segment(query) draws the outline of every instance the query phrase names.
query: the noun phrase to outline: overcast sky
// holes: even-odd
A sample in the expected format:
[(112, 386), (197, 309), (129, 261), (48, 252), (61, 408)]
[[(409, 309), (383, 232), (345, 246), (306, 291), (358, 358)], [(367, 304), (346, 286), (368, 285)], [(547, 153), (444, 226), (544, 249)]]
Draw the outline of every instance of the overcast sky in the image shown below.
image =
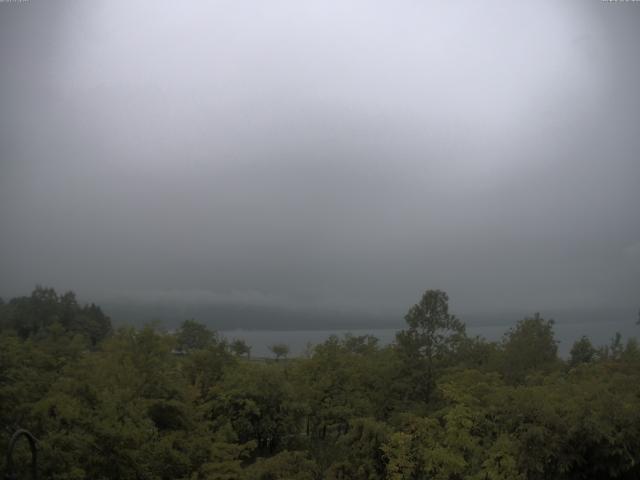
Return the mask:
[(121, 295), (201, 299), (376, 311), (408, 307), (428, 288), (444, 288), (458, 310), (640, 307), (640, 3), (575, 0), (496, 1), (254, 0), (199, 1), (119, 0), (5, 2), (0, 2), (0, 297), (26, 294), (38, 283), (76, 291), (86, 301)]

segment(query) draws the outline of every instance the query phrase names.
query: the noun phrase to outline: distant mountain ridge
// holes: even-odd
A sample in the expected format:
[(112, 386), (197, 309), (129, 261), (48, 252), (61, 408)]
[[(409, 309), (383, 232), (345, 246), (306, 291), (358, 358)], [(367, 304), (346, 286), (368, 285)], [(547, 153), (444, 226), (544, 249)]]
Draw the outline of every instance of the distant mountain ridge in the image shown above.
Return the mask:
[(289, 308), (276, 306), (228, 304), (187, 303), (141, 302), (112, 302), (106, 301), (102, 303), (116, 325), (128, 324), (139, 325), (153, 321), (158, 321), (167, 328), (176, 328), (183, 319), (193, 318), (217, 330), (239, 329), (282, 330), (347, 329), (350, 328), (390, 328), (401, 327), (404, 323), (401, 315), (397, 317), (359, 312), (312, 308)]
[[(263, 330), (320, 330), (404, 328), (404, 311), (390, 312), (371, 312), (312, 307), (292, 307), (229, 303), (128, 300), (104, 300), (99, 302), (112, 319), (115, 325), (133, 325), (137, 326), (157, 320), (166, 328), (176, 328), (183, 319), (193, 318), (216, 330), (244, 329)], [(552, 318), (559, 324), (608, 323), (615, 324), (626, 323), (633, 324), (637, 318), (637, 308), (606, 308), (576, 309), (549, 308), (538, 310), (546, 318)], [(535, 311), (523, 311), (481, 312), (463, 312), (458, 314), (459, 318), (469, 326), (509, 326)]]

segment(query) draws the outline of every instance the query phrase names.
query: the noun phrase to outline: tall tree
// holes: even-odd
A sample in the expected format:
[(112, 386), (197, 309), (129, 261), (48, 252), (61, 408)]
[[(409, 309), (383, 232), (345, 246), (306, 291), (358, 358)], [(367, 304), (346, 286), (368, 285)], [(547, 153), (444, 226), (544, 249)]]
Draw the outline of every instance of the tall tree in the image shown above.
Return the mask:
[(55, 326), (54, 330), (61, 330), (72, 335), (79, 334), (89, 340), (94, 347), (112, 333), (111, 319), (95, 304), (82, 306), (78, 304), (75, 294), (71, 291), (58, 295), (54, 289), (37, 286), (29, 296), (18, 297), (14, 298), (0, 309), (0, 329), (11, 329), (24, 339), (35, 336), (42, 337), (47, 335), (48, 330)]
[(200, 349), (204, 349), (216, 341), (216, 334), (205, 325), (194, 320), (195, 319), (190, 319), (182, 322), (182, 323), (177, 333), (177, 345), (180, 350), (187, 351)]
[(535, 313), (533, 317), (529, 317), (520, 321), (506, 333), (503, 340), (504, 354), (503, 372), (506, 379), (513, 383), (520, 383), (525, 379), (526, 375), (536, 370), (547, 370), (556, 364), (558, 359), (557, 354), (558, 349), (553, 330), (554, 321), (542, 318), (539, 313)]
[(582, 336), (579, 340), (575, 341), (571, 349), (569, 364), (572, 366), (576, 366), (580, 364), (593, 362), (597, 354), (597, 349), (592, 344), (588, 337)]
[(465, 337), (465, 325), (453, 315), (449, 313), (448, 296), (443, 290), (427, 290), (423, 295), (420, 301), (409, 310), (405, 317), (409, 328), (398, 333), (396, 339), (400, 350), (408, 363), (409, 370), (413, 378), (409, 379), (424, 400), (428, 400), (432, 392), (435, 381), (435, 369), (452, 357)]

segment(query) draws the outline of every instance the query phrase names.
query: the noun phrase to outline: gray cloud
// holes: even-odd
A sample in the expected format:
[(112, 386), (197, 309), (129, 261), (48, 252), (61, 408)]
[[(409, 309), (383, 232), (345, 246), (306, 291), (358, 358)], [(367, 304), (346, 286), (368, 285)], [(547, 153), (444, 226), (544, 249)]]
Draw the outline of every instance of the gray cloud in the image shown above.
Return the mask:
[(282, 1), (161, 2), (157, 1), (32, 2), (0, 4), (0, 221), (0, 294), (7, 296), (27, 292), (36, 282), (75, 290), (86, 297), (105, 298), (121, 293), (209, 299), (396, 311), (414, 302), (424, 288), (445, 288), (462, 310), (638, 306), (640, 286), (636, 247), (640, 241), (640, 116), (639, 5), (593, 1), (482, 2)]

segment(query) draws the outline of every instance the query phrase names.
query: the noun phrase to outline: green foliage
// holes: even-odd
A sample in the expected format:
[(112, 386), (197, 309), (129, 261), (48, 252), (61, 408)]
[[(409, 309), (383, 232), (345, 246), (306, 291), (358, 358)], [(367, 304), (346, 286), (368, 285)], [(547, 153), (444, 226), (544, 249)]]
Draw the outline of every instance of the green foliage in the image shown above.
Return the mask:
[(504, 347), (503, 370), (505, 376), (511, 383), (522, 383), (528, 374), (535, 371), (548, 371), (556, 366), (558, 361), (557, 352), (557, 342), (554, 338), (553, 329), (554, 320), (545, 320), (537, 312), (533, 317), (529, 317), (520, 321), (506, 333), (503, 342)]
[(409, 328), (397, 333), (397, 344), (405, 364), (405, 373), (411, 390), (409, 394), (414, 398), (428, 401), (434, 388), (437, 369), (450, 363), (465, 340), (465, 325), (453, 315), (449, 313), (448, 296), (445, 292), (438, 290), (427, 290), (423, 295), (419, 303), (413, 306), (406, 315), (405, 319)]
[(371, 418), (351, 419), (348, 431), (336, 441), (336, 455), (323, 476), (328, 480), (338, 480), (343, 479), (366, 480), (380, 479), (384, 478), (386, 463), (382, 446), (391, 433), (391, 428), (386, 424)]
[(210, 392), (210, 398), (205, 406), (209, 417), (215, 423), (223, 419), (231, 424), (241, 443), (254, 441), (260, 453), (272, 453), (281, 446), (286, 444), (288, 438), (300, 430), (301, 412), (290, 383), (286, 379), (285, 372), (278, 368), (262, 364), (243, 363), (231, 370), (227, 371), (224, 377)]
[(70, 335), (82, 335), (94, 346), (109, 335), (112, 329), (110, 320), (99, 307), (93, 304), (83, 306), (79, 305), (73, 292), (68, 292), (59, 296), (54, 289), (37, 286), (30, 296), (13, 298), (7, 303), (0, 304), (0, 330), (14, 330), (20, 338), (39, 337), (45, 336), (54, 325), (56, 329)]
[(590, 363), (595, 360), (598, 352), (586, 335), (582, 337), (574, 343), (570, 352), (570, 357), (569, 364), (572, 366), (576, 366), (585, 363)]
[(235, 339), (230, 343), (230, 348), (233, 353), (238, 356), (242, 356), (246, 355), (248, 359), (250, 358), (251, 348), (244, 340), (240, 339)]
[(205, 326), (205, 325), (194, 320), (191, 319), (183, 321), (176, 335), (176, 342), (178, 350), (184, 352), (206, 348), (217, 342), (216, 334)]
[(276, 343), (278, 344), (270, 345), (269, 349), (275, 356), (276, 360), (279, 360), (281, 358), (286, 358), (288, 355), (290, 351), (289, 346), (283, 343)]
[(318, 474), (318, 468), (315, 462), (309, 458), (308, 454), (304, 452), (292, 451), (285, 450), (269, 458), (260, 458), (252, 465), (247, 469), (245, 478), (248, 480), (314, 480)]
[(181, 367), (181, 371), (185, 378), (191, 386), (197, 389), (199, 401), (204, 402), (209, 396), (210, 389), (220, 382), (224, 374), (225, 370), (235, 363), (235, 359), (229, 352), (225, 343), (221, 342), (219, 343), (211, 343), (207, 348), (193, 351), (182, 360)]
[[(20, 425), (32, 431), (39, 440), (41, 477), (50, 479), (199, 480), (426, 480), (519, 480), (640, 479), (640, 348), (636, 340), (616, 335), (608, 346), (597, 349), (584, 337), (575, 343), (566, 365), (558, 357), (552, 322), (537, 316), (520, 321), (499, 344), (465, 336), (463, 323), (448, 313), (448, 299), (443, 292), (429, 290), (407, 316), (408, 330), (399, 334), (397, 345), (381, 346), (373, 336), (334, 336), (309, 351), (308, 357), (279, 362), (248, 358), (248, 346), (241, 342), (227, 343), (202, 324), (186, 320), (177, 334), (160, 333), (151, 327), (111, 329), (107, 318), (97, 306), (79, 307), (73, 294), (57, 295), (53, 290), (38, 288), (32, 295), (0, 303), (0, 431), (9, 431)], [(5, 454), (7, 438), (0, 438), (0, 456)]]

